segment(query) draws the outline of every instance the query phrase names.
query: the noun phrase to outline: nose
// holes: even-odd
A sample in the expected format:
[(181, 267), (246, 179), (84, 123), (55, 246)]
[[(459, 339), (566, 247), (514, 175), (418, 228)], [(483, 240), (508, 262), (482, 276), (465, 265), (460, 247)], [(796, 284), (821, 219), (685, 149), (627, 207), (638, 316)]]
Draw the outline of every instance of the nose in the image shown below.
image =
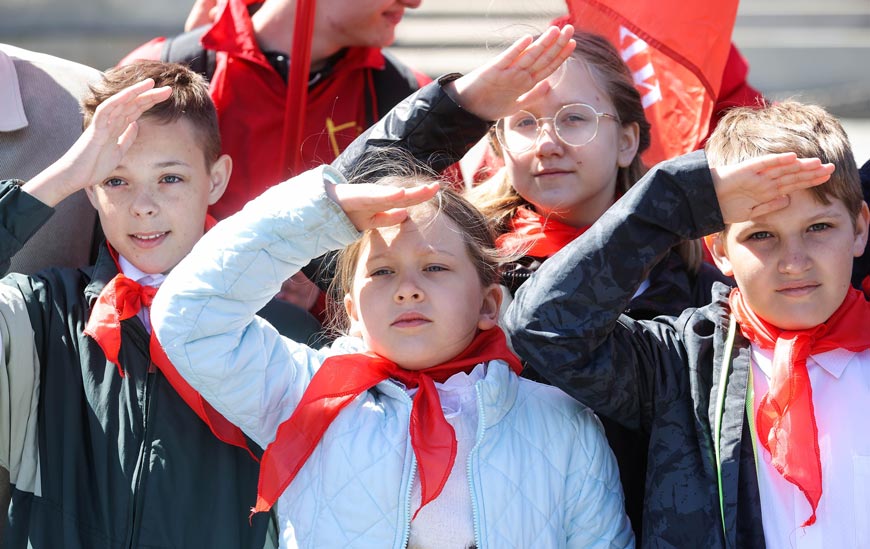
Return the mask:
[(156, 214), (158, 210), (158, 206), (156, 201), (149, 190), (144, 189), (136, 194), (131, 204), (131, 210), (134, 215), (139, 216), (152, 216)]
[(812, 266), (812, 261), (805, 244), (801, 238), (791, 238), (784, 241), (783, 246), (783, 252), (779, 264), (779, 271), (785, 274), (798, 274), (807, 271)]
[(563, 144), (556, 132), (552, 120), (541, 120), (535, 143), (535, 151), (537, 156), (548, 156), (560, 154), (564, 153)]
[(394, 294), (394, 301), (397, 303), (404, 303), (408, 302), (415, 303), (422, 301), (425, 296), (423, 291), (412, 276), (402, 276)]
[(422, 0), (401, 0), (401, 3), (406, 7), (410, 9), (414, 9), (418, 8), (422, 4)]

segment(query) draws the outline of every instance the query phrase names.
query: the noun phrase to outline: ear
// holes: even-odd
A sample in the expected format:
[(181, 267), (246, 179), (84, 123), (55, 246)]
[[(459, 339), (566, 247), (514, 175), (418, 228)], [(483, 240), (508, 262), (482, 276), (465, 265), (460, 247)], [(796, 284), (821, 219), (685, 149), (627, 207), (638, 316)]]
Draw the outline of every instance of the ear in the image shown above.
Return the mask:
[(639, 143), (639, 125), (635, 122), (623, 124), (620, 129), (619, 138), (618, 167), (629, 167), (637, 154)]
[(867, 244), (868, 236), (868, 225), (870, 225), (870, 211), (866, 202), (862, 202), (861, 208), (856, 216), (855, 225), (856, 234), (853, 251), (854, 257), (860, 257), (864, 252)]
[(232, 161), (229, 155), (223, 154), (211, 165), (209, 180), (210, 178), (209, 200), (208, 204), (213, 205), (219, 200), (225, 191), (232, 171)]
[(492, 284), (483, 289), (483, 300), (481, 306), (478, 323), (479, 330), (488, 330), (498, 325), (500, 309), (503, 298), (502, 289), (498, 284)]
[(716, 265), (724, 275), (734, 277), (733, 268), (727, 252), (725, 231), (710, 235), (709, 240), (710, 244), (709, 248), (714, 261)]
[(92, 206), (98, 211), (99, 211), (95, 194), (95, 187), (92, 185), (88, 185), (90, 186), (85, 187), (85, 191), (88, 198)]
[(344, 296), (343, 301), (346, 313), (350, 323), (348, 331), (348, 335), (359, 337), (362, 337), (362, 325), (352, 296), (349, 293)]

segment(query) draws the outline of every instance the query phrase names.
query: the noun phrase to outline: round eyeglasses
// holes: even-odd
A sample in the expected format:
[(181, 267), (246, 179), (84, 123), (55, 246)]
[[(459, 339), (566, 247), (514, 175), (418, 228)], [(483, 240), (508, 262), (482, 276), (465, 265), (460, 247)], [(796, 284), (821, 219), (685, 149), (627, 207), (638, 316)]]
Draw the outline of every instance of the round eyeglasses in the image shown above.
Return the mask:
[(619, 122), (618, 116), (596, 111), (591, 105), (580, 103), (562, 106), (554, 117), (542, 117), (538, 118), (526, 111), (520, 111), (497, 122), (496, 127), (496, 136), (502, 147), (512, 153), (520, 153), (530, 150), (535, 144), (546, 121), (551, 121), (556, 134), (565, 145), (577, 147), (586, 145), (596, 137), (599, 123), (599, 118), (603, 117), (612, 119)]

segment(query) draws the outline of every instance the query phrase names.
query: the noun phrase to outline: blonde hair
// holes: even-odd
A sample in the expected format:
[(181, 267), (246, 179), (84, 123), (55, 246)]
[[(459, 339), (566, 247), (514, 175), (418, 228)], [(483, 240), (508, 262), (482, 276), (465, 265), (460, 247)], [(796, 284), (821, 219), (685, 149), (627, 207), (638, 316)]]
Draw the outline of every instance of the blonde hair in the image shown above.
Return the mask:
[(752, 158), (772, 153), (793, 152), (803, 158), (817, 157), (824, 163), (835, 164), (835, 170), (828, 181), (809, 190), (821, 204), (830, 204), (832, 199), (839, 199), (844, 203), (854, 223), (861, 208), (863, 200), (858, 171), (847, 135), (837, 119), (820, 106), (800, 103), (796, 101), (786, 101), (757, 109), (744, 107), (731, 109), (719, 122), (706, 144), (705, 150), (710, 167), (736, 163)]

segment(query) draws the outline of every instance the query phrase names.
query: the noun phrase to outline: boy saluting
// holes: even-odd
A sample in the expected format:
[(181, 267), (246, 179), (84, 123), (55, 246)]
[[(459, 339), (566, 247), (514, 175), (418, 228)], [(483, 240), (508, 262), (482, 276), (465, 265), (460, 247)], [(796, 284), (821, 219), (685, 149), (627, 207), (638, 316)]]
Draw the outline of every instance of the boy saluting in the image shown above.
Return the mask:
[(256, 493), (258, 465), (250, 455), (243, 437), (180, 379), (151, 334), (148, 307), (165, 274), (185, 256), (207, 227), (206, 209), (223, 194), (232, 166), (228, 156), (221, 156), (216, 114), (204, 81), (184, 67), (162, 63), (143, 63), (109, 71), (84, 102), (86, 131), (63, 158), (26, 183), (7, 181), (0, 183), (0, 262), (6, 262), (52, 213), (52, 206), (84, 187), (100, 218), (107, 239), (94, 266), (80, 269), (50, 269), (32, 276), (11, 274), (0, 280), (0, 464), (7, 467), (14, 487), (5, 542), (7, 547), (264, 547), (267, 516), (248, 523), (248, 508)]
[[(507, 324), (516, 350), (549, 380), (605, 416), (650, 433), (642, 544), (647, 547), (861, 547), (870, 545), (870, 432), (859, 422), (870, 413), (870, 305), (850, 284), (853, 258), (864, 251), (870, 214), (862, 198), (857, 171), (847, 138), (836, 119), (818, 107), (788, 102), (758, 110), (736, 109), (724, 117), (705, 148), (712, 170), (699, 152), (662, 165), (658, 173), (636, 186), (585, 234), (548, 261), (520, 291), (509, 312)], [(679, 317), (639, 322), (619, 315), (650, 269), (674, 243), (711, 234), (711, 251), (721, 271), (734, 277), (738, 288), (715, 287), (712, 305), (686, 311)]]

